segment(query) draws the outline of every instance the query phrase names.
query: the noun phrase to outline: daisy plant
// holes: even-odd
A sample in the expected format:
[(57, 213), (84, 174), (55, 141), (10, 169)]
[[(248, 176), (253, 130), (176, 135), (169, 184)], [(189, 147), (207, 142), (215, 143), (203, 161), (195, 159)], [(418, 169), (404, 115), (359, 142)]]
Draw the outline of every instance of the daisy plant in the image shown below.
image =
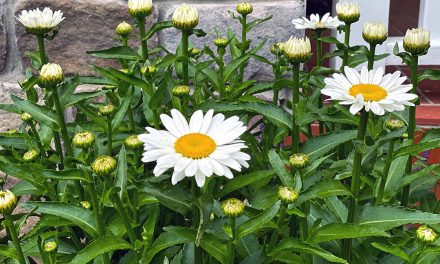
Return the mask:
[[(415, 111), (419, 101), (416, 91), (419, 82), (425, 79), (440, 80), (440, 70), (418, 70), (418, 58), (429, 51), (430, 38), (428, 29), (410, 29), (403, 40), (403, 52), (396, 46), (393, 53), (411, 68), (409, 78), (399, 71), (388, 72), (374, 63), (390, 54), (376, 54), (376, 47), (387, 41), (387, 28), (380, 22), (366, 22), (361, 36), (367, 44), (350, 47), (350, 27), (361, 15), (358, 3), (341, 1), (336, 6), (336, 14), (317, 14), (291, 20), (298, 30), (309, 29), (281, 42), (267, 44), (260, 34), (257, 41), (249, 32), (272, 17), (252, 18), (263, 7), (258, 3), (239, 3), (230, 15), (242, 25), (236, 32), (232, 29), (207, 34), (203, 31), (205, 15), (199, 3), (177, 5), (170, 20), (152, 23), (153, 2), (149, 0), (128, 0), (127, 11), (134, 19), (133, 27), (139, 30), (140, 40), (137, 45), (129, 41), (133, 31), (132, 24), (115, 20), (114, 45), (105, 49), (89, 51), (90, 55), (109, 62), (90, 66), (97, 73), (93, 76), (79, 76), (67, 71), (66, 61), (48, 61), (55, 57), (44, 49), (45, 40), (56, 41), (55, 35), (64, 18), (62, 11), (41, 8), (19, 11), (17, 19), (28, 33), (38, 38), (38, 52), (28, 52), (31, 62), (19, 84), (23, 92), (11, 96), (13, 103), (0, 105), (1, 109), (15, 115), (23, 124), (0, 133), (0, 222), (5, 231), (0, 241), (0, 263), (32, 263), (218, 263), (225, 264), (259, 262), (264, 263), (437, 263), (440, 250), (438, 243), (439, 206), (433, 190), (440, 178), (437, 164), (428, 164), (427, 154), (431, 149), (440, 148), (439, 129), (429, 129), (415, 142)], [(147, 45), (147, 41), (165, 28), (182, 34), (180, 42), (173, 50), (163, 46)], [(244, 73), (262, 66), (272, 69), (273, 76), (264, 81), (247, 77)], [(344, 29), (344, 44), (333, 37), (322, 36), (323, 30)], [(323, 67), (323, 60), (337, 57), (343, 60), (343, 67), (338, 69)], [(303, 66), (312, 56), (316, 52), (317, 66), (310, 70)], [(335, 46), (330, 53), (322, 54), (321, 41)], [(94, 91), (77, 89), (81, 84), (94, 85)], [(321, 133), (313, 133), (314, 125), (319, 122)], [(155, 7), (168, 8), (169, 4), (158, 2)], [(191, 44), (190, 37), (205, 37)], [(261, 49), (271, 50), (268, 56), (261, 55)], [(314, 39), (318, 45), (315, 52), (310, 45)], [(37, 222), (28, 226), (29, 219)]]

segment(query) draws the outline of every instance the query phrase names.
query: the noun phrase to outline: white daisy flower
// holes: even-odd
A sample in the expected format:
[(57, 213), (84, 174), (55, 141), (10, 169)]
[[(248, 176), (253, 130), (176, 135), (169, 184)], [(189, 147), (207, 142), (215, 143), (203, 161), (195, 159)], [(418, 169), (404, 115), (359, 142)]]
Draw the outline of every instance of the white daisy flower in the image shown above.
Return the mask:
[(213, 175), (224, 176), (230, 179), (234, 177), (230, 169), (231, 168), (237, 171), (241, 171), (241, 167), (249, 167), (247, 160), (250, 160), (250, 156), (240, 150), (247, 147), (239, 138), (247, 129), (236, 115), (226, 119), (223, 114), (216, 114), (214, 117), (214, 110), (209, 110), (204, 116), (201, 110), (196, 111), (190, 119), (189, 124), (182, 114), (178, 111), (173, 109), (170, 116), (163, 114), (160, 117), (163, 124), (167, 130), (157, 130), (150, 127), (146, 127), (148, 133), (137, 136), (144, 144), (144, 151), (142, 161), (146, 163), (156, 161), (157, 163), (153, 171), (155, 176), (159, 176), (170, 168), (174, 169), (171, 180), (174, 185), (186, 177), (195, 177), (197, 185), (201, 188), (205, 183), (205, 178)]
[(404, 106), (415, 106), (410, 101), (416, 99), (417, 95), (407, 92), (412, 89), (412, 84), (403, 84), (407, 77), (401, 77), (399, 71), (384, 76), (384, 70), (382, 67), (375, 70), (368, 71), (367, 67), (363, 67), (360, 73), (349, 67), (344, 68), (345, 75), (335, 73), (332, 78), (327, 78), (324, 80), (326, 85), (321, 93), (330, 97), (330, 100), (339, 100), (341, 105), (351, 105), (350, 112), (354, 115), (363, 108), (367, 111), (371, 111), (377, 115), (382, 115), (386, 112), (400, 111), (404, 110)]
[(16, 17), (19, 21), (19, 22), (23, 24), (28, 32), (32, 34), (45, 34), (49, 32), (58, 25), (64, 20), (63, 14), (60, 10), (53, 12), (48, 6), (41, 11), (39, 8), (32, 10), (26, 11), (28, 10), (22, 10), (18, 17)]
[(329, 29), (336, 28), (341, 25), (344, 25), (344, 22), (340, 21), (337, 17), (331, 17), (329, 12), (322, 16), (322, 18), (321, 19), (319, 14), (311, 14), (310, 19), (308, 19), (305, 17), (300, 18), (292, 20), (292, 22), (295, 26), (296, 29)]

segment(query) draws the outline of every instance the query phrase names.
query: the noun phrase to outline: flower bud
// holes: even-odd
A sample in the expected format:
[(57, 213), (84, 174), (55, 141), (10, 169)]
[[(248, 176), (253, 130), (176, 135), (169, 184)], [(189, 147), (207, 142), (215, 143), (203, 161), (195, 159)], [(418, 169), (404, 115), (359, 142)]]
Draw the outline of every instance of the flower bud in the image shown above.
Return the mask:
[(388, 119), (385, 123), (385, 127), (390, 130), (392, 131), (400, 129), (404, 127), (405, 125), (406, 124), (402, 121), (398, 119)]
[(88, 209), (92, 208), (91, 207), (91, 205), (89, 201), (81, 201), (80, 204), (81, 204), (83, 208)]
[(25, 112), (21, 114), (21, 120), (24, 122), (29, 122), (33, 120), (31, 119), (33, 119), (31, 115)]
[(430, 45), (430, 31), (426, 29), (418, 28), (414, 28), (412, 29), (408, 29), (405, 36), (403, 40), (403, 46), (406, 51), (415, 55), (419, 55), (425, 53), (429, 49)]
[(132, 26), (124, 21), (122, 23), (118, 24), (118, 25), (115, 30), (116, 34), (123, 37), (127, 37), (132, 31)]
[(289, 62), (292, 63), (303, 63), (309, 60), (311, 56), (311, 46), (309, 38), (305, 37), (304, 39), (302, 38), (291, 37), (288, 41), (283, 44), (283, 51), (284, 55)]
[(224, 38), (216, 38), (214, 41), (215, 46), (220, 47), (218, 48), (223, 48), (227, 46), (228, 44), (228, 40)]
[(43, 249), (45, 253), (53, 253), (57, 251), (58, 246), (56, 242), (54, 241), (49, 241), (45, 243), (44, 242)]
[(4, 187), (3, 186), (6, 182), (6, 181), (5, 177), (0, 177), (0, 188)]
[(99, 113), (104, 116), (111, 116), (116, 110), (116, 109), (113, 105), (109, 104), (110, 105), (106, 105), (99, 107)]
[(135, 18), (143, 18), (151, 14), (153, 10), (153, 7), (152, 0), (129, 0), (128, 3), (128, 10), (129, 14)]
[(15, 207), (16, 207), (17, 201), (15, 194), (8, 190), (2, 191), (4, 190), (0, 190), (0, 214), (11, 214)]
[(401, 137), (401, 139), (408, 139), (408, 133), (403, 133)]
[(26, 152), (25, 152), (23, 156), (23, 160), (26, 162), (30, 162), (34, 160), (39, 157), (39, 151), (35, 150), (30, 150)]
[(99, 176), (106, 176), (110, 174), (116, 169), (117, 165), (117, 163), (115, 159), (109, 156), (103, 155), (105, 156), (99, 156), (92, 164), (92, 171)]
[(153, 75), (157, 72), (157, 68), (154, 66), (145, 66), (141, 68), (141, 73), (144, 75)]
[(83, 131), (85, 132), (77, 133), (73, 136), (72, 142), (73, 146), (77, 148), (86, 149), (92, 147), (95, 141), (95, 135), (88, 131)]
[(180, 98), (188, 96), (190, 92), (190, 90), (189, 86), (183, 85), (180, 85), (173, 87), (172, 92), (173, 95)]
[(274, 55), (277, 55), (281, 53), (283, 49), (283, 43), (279, 42), (281, 43), (276, 43), (272, 44), (270, 48), (270, 52)]
[(136, 135), (131, 135), (125, 139), (125, 146), (129, 149), (138, 149), (142, 147), (143, 146), (143, 142), (139, 140), (138, 136)]
[(189, 55), (192, 57), (194, 57), (200, 54), (200, 50), (196, 48), (191, 48), (189, 51)]
[(356, 2), (340, 2), (336, 4), (336, 12), (339, 20), (348, 24), (350, 24), (358, 21), (360, 16), (360, 11), (359, 4)]
[(173, 14), (172, 18), (172, 22), (174, 27), (180, 30), (190, 30), (195, 28), (198, 24), (199, 20), (198, 13), (196, 8), (192, 6), (184, 4), (183, 4), (176, 8), (176, 9)]
[(244, 203), (241, 201), (235, 198), (231, 198), (226, 200), (221, 203), (221, 209), (224, 215), (230, 217), (237, 217), (243, 214), (245, 207)]
[(43, 86), (44, 87), (55, 87), (59, 84), (64, 80), (64, 76), (63, 71), (60, 65), (58, 64), (50, 63), (46, 63), (48, 64), (43, 65), (40, 71), (39, 81)]
[(432, 229), (425, 225), (421, 225), (416, 231), (416, 238), (420, 241), (424, 243), (430, 243), (434, 242), (437, 238), (437, 233)]
[(17, 129), (8, 129), (6, 133), (9, 134), (16, 134), (18, 132)]
[(233, 86), (227, 85), (225, 86), (225, 90), (227, 93), (231, 93), (233, 90)]
[(119, 70), (121, 72), (127, 74), (129, 74), (129, 70), (127, 68), (123, 68)]
[(284, 186), (279, 188), (277, 193), (278, 197), (283, 203), (290, 204), (294, 203), (296, 201), (298, 197), (298, 194), (293, 188)]
[(290, 165), (294, 168), (299, 169), (303, 168), (308, 165), (309, 161), (309, 157), (307, 154), (301, 153), (297, 153), (290, 156), (289, 161)]
[(371, 44), (382, 44), (387, 38), (387, 29), (383, 23), (379, 22), (368, 22), (364, 24), (363, 34), (362, 32), (362, 34), (365, 41)]
[(239, 3), (236, 7), (236, 11), (240, 14), (244, 16), (246, 16), (252, 13), (253, 11), (253, 6), (249, 3)]

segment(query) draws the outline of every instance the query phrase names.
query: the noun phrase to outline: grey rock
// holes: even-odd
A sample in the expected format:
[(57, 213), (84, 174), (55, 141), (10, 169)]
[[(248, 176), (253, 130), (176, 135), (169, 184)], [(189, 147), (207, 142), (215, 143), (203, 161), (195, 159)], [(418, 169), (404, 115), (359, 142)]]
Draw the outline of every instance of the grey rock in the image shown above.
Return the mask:
[[(37, 1), (31, 0), (19, 0), (15, 6), (15, 16), (23, 9), (43, 8), (47, 6), (55, 10), (61, 10), (64, 14), (65, 19), (61, 24), (59, 35), (52, 41), (46, 41), (46, 48), (50, 62), (58, 63), (62, 66), (66, 74), (92, 75), (96, 75), (95, 71), (88, 66), (93, 65), (119, 67), (117, 62), (113, 62), (93, 57), (85, 51), (99, 50), (108, 48), (119, 45), (114, 30), (119, 23), (123, 21), (133, 24), (133, 19), (127, 12), (127, 8), (126, 1), (118, 0), (98, 0), (94, 1), (84, 0), (78, 0), (74, 1), (66, 0), (41, 0)], [(25, 51), (32, 50), (36, 50), (36, 38), (26, 33), (24, 27), (16, 20), (16, 33), (18, 45), (23, 61), (24, 68), (30, 65), (30, 59), (24, 56)], [(158, 16), (157, 10), (147, 19), (147, 27), (156, 21)], [(138, 46), (138, 38), (136, 28), (134, 28), (133, 40), (130, 45), (134, 44)], [(158, 40), (153, 38), (151, 44), (155, 45)]]
[[(305, 11), (303, 0), (295, 0), (291, 1), (273, 1), (253, 3), (254, 9), (253, 13), (248, 16), (248, 23), (258, 18), (263, 18), (273, 14), (273, 18), (252, 29), (247, 38), (252, 40), (251, 48), (263, 40), (267, 39), (265, 46), (260, 50), (258, 54), (270, 59), (274, 58), (269, 49), (271, 44), (283, 41), (287, 41), (292, 35), (300, 36), (304, 32), (300, 30), (296, 30), (291, 22), (292, 19), (297, 18), (303, 15)], [(211, 49), (214, 49), (213, 41), (216, 37), (215, 30), (219, 31), (222, 37), (226, 37), (227, 29), (231, 28), (239, 39), (241, 35), (241, 26), (238, 20), (233, 20), (227, 11), (235, 11), (236, 3), (202, 3), (195, 1), (192, 5), (196, 7), (199, 14), (199, 27), (209, 34), (204, 37), (198, 38), (195, 36), (191, 36), (191, 41), (194, 46), (200, 49), (205, 45), (209, 45)], [(246, 78), (250, 78), (265, 81), (273, 79), (272, 68), (264, 63), (251, 59), (246, 70)], [(173, 28), (164, 30), (159, 33), (159, 41), (167, 48), (171, 50), (175, 50), (180, 40), (180, 32)], [(173, 12), (178, 5), (173, 3), (164, 4), (159, 6), (161, 16), (159, 20), (171, 20)]]
[[(5, 68), (6, 62), (7, 42), (6, 34), (4, 25), (3, 24), (2, 20), (0, 20), (0, 71), (1, 71)], [(3, 4), (0, 0), (0, 17), (3, 17), (4, 13), (3, 15), (4, 2)]]
[[(19, 86), (18, 84), (8, 83), (0, 83), (0, 103), (3, 104), (9, 104), (13, 102), (10, 98), (11, 95), (21, 96), (23, 95), (22, 90)], [(0, 110), (0, 121), (1, 119), (0, 128), (0, 132), (4, 132), (12, 128), (16, 128), (21, 124), (20, 116), (16, 115), (18, 114), (10, 113), (6, 112), (2, 110)]]

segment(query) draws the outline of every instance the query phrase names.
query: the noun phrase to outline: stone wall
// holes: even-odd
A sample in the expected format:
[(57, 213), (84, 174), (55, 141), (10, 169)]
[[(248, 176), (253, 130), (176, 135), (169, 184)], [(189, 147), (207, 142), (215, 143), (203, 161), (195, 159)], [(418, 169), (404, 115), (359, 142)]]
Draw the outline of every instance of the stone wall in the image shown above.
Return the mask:
[[(89, 65), (94, 64), (105, 66), (111, 66), (108, 61), (98, 59), (86, 54), (86, 51), (104, 49), (118, 44), (115, 39), (114, 29), (119, 22), (125, 21), (132, 23), (132, 19), (127, 12), (126, 0), (0, 0), (0, 66), (0, 103), (10, 103), (9, 94), (21, 94), (20, 88), (16, 83), (23, 78), (23, 71), (29, 66), (30, 60), (25, 55), (25, 51), (36, 49), (36, 39), (26, 34), (23, 27), (14, 17), (22, 10), (48, 6), (56, 10), (62, 10), (66, 18), (61, 24), (59, 35), (51, 42), (46, 42), (48, 54), (50, 61), (61, 64), (67, 74), (96, 75)], [(254, 12), (249, 16), (249, 20), (256, 18), (262, 18), (272, 14), (274, 18), (255, 28), (250, 35), (254, 45), (263, 39), (269, 40), (259, 55), (270, 56), (269, 49), (271, 43), (287, 40), (292, 35), (299, 35), (303, 32), (296, 31), (291, 23), (292, 19), (302, 16), (305, 11), (304, 0), (270, 0), (266, 1), (251, 1), (254, 7)], [(224, 37), (228, 28), (234, 29), (238, 34), (240, 26), (238, 21), (231, 19), (228, 10), (235, 11), (235, 6), (239, 1), (212, 0), (206, 1), (184, 1), (195, 6), (198, 10), (200, 18), (199, 27), (209, 34), (202, 38), (192, 37), (192, 44), (202, 50), (204, 44), (211, 44), (215, 36), (214, 32), (219, 31)], [(170, 20), (173, 10), (181, 1), (154, 1), (155, 10), (148, 20), (148, 26), (157, 21)], [(172, 28), (161, 31), (156, 37), (152, 39), (150, 45), (160, 44), (174, 50), (180, 38), (178, 30)], [(259, 62), (251, 61), (246, 76), (262, 80), (271, 78), (271, 69)], [(0, 110), (0, 131), (18, 124), (18, 116), (12, 116)], [(135, 35), (130, 45), (138, 44)]]

